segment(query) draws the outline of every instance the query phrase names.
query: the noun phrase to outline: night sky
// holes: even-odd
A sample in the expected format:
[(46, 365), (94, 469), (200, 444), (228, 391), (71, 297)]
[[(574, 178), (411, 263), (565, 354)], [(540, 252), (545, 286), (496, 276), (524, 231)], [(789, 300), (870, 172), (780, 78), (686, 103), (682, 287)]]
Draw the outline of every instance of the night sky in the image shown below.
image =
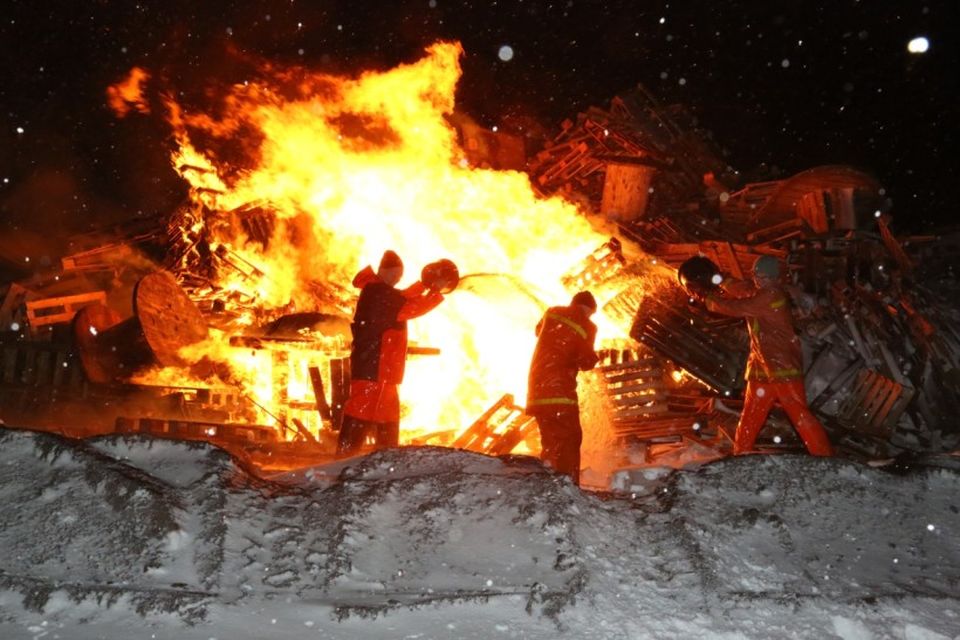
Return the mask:
[[(233, 82), (249, 77), (260, 61), (300, 64), (338, 74), (386, 67), (420, 58), (424, 47), (438, 39), (459, 39), (466, 50), (457, 106), (488, 127), (503, 121), (537, 123), (553, 136), (561, 121), (592, 105), (607, 107), (610, 98), (643, 82), (663, 103), (680, 102), (692, 109), (728, 153), (727, 162), (747, 175), (763, 164), (786, 175), (820, 164), (846, 162), (875, 173), (893, 199), (896, 229), (914, 232), (956, 224), (958, 49), (959, 32), (948, 2), (854, 0), (766, 2), (518, 1), (399, 0), (384, 2), (278, 0), (261, 2), (200, 2), (196, 0), (43, 2), (14, 0), (0, 11), (0, 229), (25, 228), (56, 236), (131, 216), (169, 212), (186, 191), (169, 166), (169, 132), (156, 115), (117, 119), (106, 106), (105, 89), (138, 64), (183, 92), (183, 102), (201, 101), (208, 81)], [(908, 53), (908, 42), (919, 35), (929, 40), (927, 53)], [(512, 59), (500, 59), (504, 44), (512, 49)]]

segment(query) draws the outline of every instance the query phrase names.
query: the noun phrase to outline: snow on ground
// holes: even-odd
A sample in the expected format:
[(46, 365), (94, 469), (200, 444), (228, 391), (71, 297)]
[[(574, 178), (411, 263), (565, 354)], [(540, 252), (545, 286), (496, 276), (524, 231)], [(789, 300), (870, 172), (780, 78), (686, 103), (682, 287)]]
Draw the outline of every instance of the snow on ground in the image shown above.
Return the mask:
[(846, 461), (782, 455), (730, 458), (689, 470), (634, 469), (615, 476), (616, 494), (585, 493), (528, 458), (495, 458), (440, 448), (404, 448), (263, 480), (249, 476), (224, 453), (212, 446), (114, 436), (79, 443), (50, 435), (0, 430), (0, 638), (19, 638), (477, 638), (817, 638), (929, 640), (960, 637), (960, 476), (951, 463), (921, 465), (899, 474)]

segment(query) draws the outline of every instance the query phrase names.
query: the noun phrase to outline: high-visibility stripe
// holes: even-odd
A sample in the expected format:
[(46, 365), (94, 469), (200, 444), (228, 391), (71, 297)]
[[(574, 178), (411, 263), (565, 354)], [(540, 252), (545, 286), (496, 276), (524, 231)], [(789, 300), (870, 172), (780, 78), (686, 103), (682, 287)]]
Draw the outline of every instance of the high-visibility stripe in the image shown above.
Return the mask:
[(577, 323), (570, 319), (558, 314), (549, 313), (545, 315), (549, 318), (554, 319), (564, 324), (574, 330), (580, 336), (585, 339), (587, 338), (587, 331)]
[(798, 369), (794, 368), (788, 369), (779, 369), (772, 372), (773, 377), (778, 378), (796, 377), (801, 375), (802, 371)]
[(564, 397), (552, 397), (550, 398), (544, 398), (528, 401), (528, 406), (535, 406), (551, 404), (572, 405), (576, 405), (578, 400)]
[(788, 301), (784, 298), (785, 299), (779, 299), (769, 304), (770, 308), (777, 309), (782, 307), (786, 305)]

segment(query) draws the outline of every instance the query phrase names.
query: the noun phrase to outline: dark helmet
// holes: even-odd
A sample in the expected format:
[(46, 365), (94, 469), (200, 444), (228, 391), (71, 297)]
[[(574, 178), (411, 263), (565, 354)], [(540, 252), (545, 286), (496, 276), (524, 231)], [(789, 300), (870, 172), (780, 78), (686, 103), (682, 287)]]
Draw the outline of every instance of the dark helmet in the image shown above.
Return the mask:
[(391, 250), (386, 250), (383, 254), (379, 266), (379, 271), (386, 269), (398, 268), (403, 269), (403, 263), (398, 254)]
[(772, 280), (778, 279), (780, 275), (780, 263), (776, 258), (768, 255), (762, 255), (754, 261), (753, 270), (754, 276), (763, 277)]
[(597, 303), (591, 292), (587, 291), (581, 291), (574, 295), (571, 301), (571, 306), (583, 306), (591, 309), (596, 312), (597, 308)]

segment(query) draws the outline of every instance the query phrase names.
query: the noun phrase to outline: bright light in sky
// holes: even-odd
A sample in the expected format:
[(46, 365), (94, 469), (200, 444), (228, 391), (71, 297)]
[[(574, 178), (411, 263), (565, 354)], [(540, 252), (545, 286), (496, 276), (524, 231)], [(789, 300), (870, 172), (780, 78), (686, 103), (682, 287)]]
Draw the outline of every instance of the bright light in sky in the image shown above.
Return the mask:
[(503, 61), (508, 61), (512, 59), (514, 55), (513, 49), (509, 45), (501, 46), (498, 52), (498, 57)]
[(927, 38), (921, 36), (913, 39), (909, 42), (907, 47), (909, 52), (914, 53), (925, 53), (929, 48), (929, 42)]

